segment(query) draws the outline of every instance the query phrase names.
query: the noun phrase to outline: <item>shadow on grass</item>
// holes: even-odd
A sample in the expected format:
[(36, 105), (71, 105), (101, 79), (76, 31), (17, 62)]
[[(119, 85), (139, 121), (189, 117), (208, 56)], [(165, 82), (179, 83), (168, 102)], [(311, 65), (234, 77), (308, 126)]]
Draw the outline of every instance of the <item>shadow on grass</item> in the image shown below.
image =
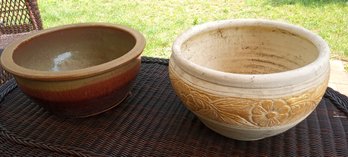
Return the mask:
[(320, 6), (328, 4), (334, 4), (343, 5), (347, 5), (348, 7), (348, 0), (268, 0), (268, 2), (275, 6), (286, 5), (290, 5), (299, 4), (305, 6), (311, 7), (312, 6)]

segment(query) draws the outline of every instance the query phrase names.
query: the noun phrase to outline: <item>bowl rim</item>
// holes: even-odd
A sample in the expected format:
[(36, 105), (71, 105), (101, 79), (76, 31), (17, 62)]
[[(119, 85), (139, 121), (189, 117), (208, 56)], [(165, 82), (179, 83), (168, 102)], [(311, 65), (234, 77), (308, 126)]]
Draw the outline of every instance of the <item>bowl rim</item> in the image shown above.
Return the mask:
[[(144, 49), (146, 44), (145, 37), (138, 31), (129, 27), (117, 24), (97, 22), (93, 22), (89, 23), (84, 23), (70, 24), (58, 26), (46, 29), (31, 33), (23, 37), (18, 39), (7, 46), (3, 51), (0, 60), (2, 67), (7, 71), (15, 76), (24, 78), (28, 78), (36, 80), (72, 80), (76, 79), (89, 77), (93, 76), (110, 71), (118, 67), (126, 64), (130, 62), (134, 59), (140, 56)], [(92, 66), (86, 68), (64, 71), (53, 72), (49, 71), (43, 71), (27, 68), (19, 65), (14, 62), (13, 55), (17, 47), (26, 42), (34, 38), (58, 31), (63, 31), (66, 29), (87, 28), (89, 27), (108, 28), (120, 30), (128, 33), (134, 37), (135, 41), (135, 45), (128, 52), (121, 56), (110, 61), (100, 64)]]
[[(177, 37), (172, 47), (171, 61), (176, 63), (175, 65), (187, 73), (191, 74), (191, 76), (199, 78), (206, 81), (220, 85), (244, 88), (260, 89), (263, 88), (272, 88), (290, 86), (300, 83), (312, 82), (319, 77), (324, 77), (326, 72), (329, 71), (329, 60), (330, 50), (328, 44), (318, 35), (302, 27), (295, 25), (279, 21), (263, 19), (232, 19), (230, 20), (223, 20), (204, 23), (193, 27), (185, 31)], [(292, 70), (274, 73), (262, 74), (247, 74), (231, 73), (215, 70), (192, 62), (182, 56), (181, 47), (186, 41), (196, 36), (210, 31), (232, 27), (242, 27), (245, 26), (256, 26), (281, 29), (297, 35), (311, 42), (317, 49), (319, 53), (318, 57), (310, 63), (304, 66)]]

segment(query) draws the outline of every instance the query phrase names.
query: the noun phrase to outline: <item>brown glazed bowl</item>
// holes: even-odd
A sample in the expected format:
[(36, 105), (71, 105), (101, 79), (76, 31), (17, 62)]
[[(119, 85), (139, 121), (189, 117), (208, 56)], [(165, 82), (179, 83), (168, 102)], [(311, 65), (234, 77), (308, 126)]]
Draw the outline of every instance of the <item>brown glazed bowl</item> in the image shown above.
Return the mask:
[(135, 78), (140, 68), (141, 61), (140, 56), (145, 46), (145, 39), (142, 34), (135, 30), (127, 27), (113, 24), (99, 23), (85, 23), (60, 26), (34, 33), (16, 41), (4, 49), (1, 59), (1, 63), (4, 69), (11, 73), (15, 78), (18, 85), (23, 92), (39, 104), (50, 111), (58, 115), (69, 117), (86, 117), (98, 114), (108, 110), (122, 102), (128, 95), (132, 82)]

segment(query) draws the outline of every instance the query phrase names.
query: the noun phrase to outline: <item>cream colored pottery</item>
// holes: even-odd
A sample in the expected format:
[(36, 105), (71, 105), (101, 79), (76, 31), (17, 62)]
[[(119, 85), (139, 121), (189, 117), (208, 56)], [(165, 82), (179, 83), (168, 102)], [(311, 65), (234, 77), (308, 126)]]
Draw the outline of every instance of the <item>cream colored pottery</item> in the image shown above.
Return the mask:
[(195, 114), (206, 126), (220, 134), (237, 140), (256, 140), (279, 134), (293, 127), (302, 121), (314, 110), (321, 99), (327, 87), (329, 76), (329, 48), (326, 42), (319, 36), (301, 27), (281, 22), (253, 19), (240, 19), (211, 22), (196, 26), (180, 35), (173, 44), (173, 52), (170, 59), (169, 68), (170, 78), (175, 91), (187, 108)]

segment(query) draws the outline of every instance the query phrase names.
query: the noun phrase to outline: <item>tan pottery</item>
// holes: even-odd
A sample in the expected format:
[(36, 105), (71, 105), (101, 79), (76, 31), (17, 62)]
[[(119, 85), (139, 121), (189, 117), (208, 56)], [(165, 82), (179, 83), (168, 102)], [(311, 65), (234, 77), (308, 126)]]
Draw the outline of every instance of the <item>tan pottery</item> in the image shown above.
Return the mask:
[(180, 35), (173, 44), (173, 52), (170, 59), (169, 68), (170, 79), (177, 94), (188, 109), (194, 113), (206, 126), (220, 134), (237, 140), (256, 140), (279, 134), (293, 127), (302, 121), (314, 110), (321, 99), (327, 87), (329, 76), (329, 47), (321, 37), (301, 27), (281, 22), (255, 19), (239, 19), (211, 22), (196, 26)]
[(137, 31), (127, 27), (114, 24), (98, 23), (87, 23), (83, 24), (78, 24), (66, 25), (40, 31), (19, 40), (6, 47), (1, 57), (1, 64), (7, 71), (14, 75), (18, 85), (22, 90), (26, 94), (45, 108), (58, 115), (70, 117), (85, 117), (101, 113), (112, 108), (125, 99), (130, 90), (132, 81), (134, 80), (139, 70), (141, 61), (140, 57), (145, 45), (145, 38)]

